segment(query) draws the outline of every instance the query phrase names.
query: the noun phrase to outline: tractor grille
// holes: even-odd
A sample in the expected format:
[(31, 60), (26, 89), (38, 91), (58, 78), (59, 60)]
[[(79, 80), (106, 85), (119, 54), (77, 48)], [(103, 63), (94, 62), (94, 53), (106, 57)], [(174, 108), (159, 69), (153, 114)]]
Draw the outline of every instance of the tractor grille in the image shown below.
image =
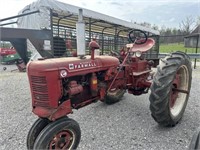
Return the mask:
[(31, 76), (31, 79), (32, 83), (46, 84), (46, 77), (42, 76)]
[(46, 85), (42, 85), (32, 84), (33, 91), (38, 92), (47, 93), (48, 92), (47, 87)]
[(48, 89), (47, 84), (46, 77), (42, 76), (31, 76), (31, 84), (32, 88), (33, 102), (34, 106), (38, 106), (47, 107), (49, 106), (49, 102)]

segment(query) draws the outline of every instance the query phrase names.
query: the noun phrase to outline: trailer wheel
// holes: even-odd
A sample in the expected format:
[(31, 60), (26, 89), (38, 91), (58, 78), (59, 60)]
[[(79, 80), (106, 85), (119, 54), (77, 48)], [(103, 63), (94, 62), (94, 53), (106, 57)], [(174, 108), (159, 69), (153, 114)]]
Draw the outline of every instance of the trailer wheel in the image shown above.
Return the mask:
[(150, 108), (151, 114), (155, 121), (164, 126), (175, 126), (179, 121), (182, 117), (186, 107), (189, 96), (191, 85), (192, 74), (191, 63), (188, 56), (185, 53), (181, 52), (176, 52), (168, 56), (164, 59), (162, 59), (160, 64), (157, 68), (157, 72), (154, 77), (153, 82), (150, 89), (151, 89), (151, 93), (149, 98), (150, 100)]
[(113, 104), (120, 101), (121, 100), (123, 96), (126, 91), (127, 90), (121, 89), (117, 89), (111, 92), (107, 92), (107, 96), (106, 94), (104, 101), (105, 103), (111, 105), (109, 104)]
[(41, 132), (37, 138), (34, 145), (34, 149), (75, 149), (77, 148), (80, 141), (81, 135), (80, 127), (76, 121), (67, 117), (63, 117), (47, 125)]
[(36, 139), (41, 131), (51, 122), (47, 119), (38, 118), (34, 123), (29, 131), (28, 135), (27, 136), (27, 149), (29, 150), (33, 149), (34, 144)]

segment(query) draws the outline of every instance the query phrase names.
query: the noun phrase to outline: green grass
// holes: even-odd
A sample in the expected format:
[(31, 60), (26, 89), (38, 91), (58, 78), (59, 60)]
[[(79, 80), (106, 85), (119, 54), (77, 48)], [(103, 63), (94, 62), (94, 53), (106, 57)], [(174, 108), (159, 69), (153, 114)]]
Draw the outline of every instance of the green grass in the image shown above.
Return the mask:
[[(184, 47), (184, 44), (182, 43), (178, 44), (180, 43), (175, 43), (171, 44), (161, 44), (160, 47), (160, 53), (168, 53), (178, 51), (182, 51), (188, 53), (196, 53), (196, 48), (188, 48)], [(200, 53), (200, 49), (199, 48), (197, 52)]]

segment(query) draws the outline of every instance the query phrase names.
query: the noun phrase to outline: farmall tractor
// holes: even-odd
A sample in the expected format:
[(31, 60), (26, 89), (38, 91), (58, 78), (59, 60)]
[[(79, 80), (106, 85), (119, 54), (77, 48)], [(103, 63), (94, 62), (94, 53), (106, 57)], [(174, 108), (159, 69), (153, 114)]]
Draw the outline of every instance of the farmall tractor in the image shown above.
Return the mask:
[(172, 53), (160, 60), (160, 64), (157, 68), (157, 72), (154, 74), (151, 68), (153, 65), (153, 61), (147, 61), (144, 56), (147, 51), (153, 47), (155, 42), (152, 38), (148, 38), (144, 31), (138, 30), (133, 30), (129, 32), (129, 40), (131, 43), (126, 45), (126, 48), (117, 53), (116, 52), (110, 53), (114, 56), (95, 56), (95, 49), (99, 49), (99, 44), (95, 41), (91, 41), (89, 45), (91, 52), (90, 56), (45, 59), (29, 62), (27, 69), (32, 98), (32, 112), (39, 117), (33, 125), (30, 130), (27, 137), (27, 145), (28, 149), (76, 149), (80, 141), (81, 135), (80, 127), (76, 121), (67, 117), (67, 115), (72, 113), (74, 109), (78, 109), (99, 100), (107, 104), (112, 104), (118, 102), (125, 92), (134, 95), (148, 94), (149, 88), (151, 92), (149, 97), (151, 114), (154, 120), (161, 125), (166, 126), (174, 126), (179, 122), (182, 117), (188, 101), (191, 85), (191, 63), (188, 56), (181, 52)]

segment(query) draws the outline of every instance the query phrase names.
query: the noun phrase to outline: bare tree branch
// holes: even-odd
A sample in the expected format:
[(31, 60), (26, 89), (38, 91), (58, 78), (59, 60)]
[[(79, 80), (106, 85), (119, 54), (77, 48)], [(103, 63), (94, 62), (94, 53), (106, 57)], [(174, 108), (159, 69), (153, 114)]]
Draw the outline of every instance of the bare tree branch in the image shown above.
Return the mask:
[(186, 17), (183, 21), (182, 19), (181, 23), (179, 25), (179, 26), (183, 33), (184, 32), (186, 34), (188, 34), (194, 29), (195, 25), (195, 19), (191, 16)]

